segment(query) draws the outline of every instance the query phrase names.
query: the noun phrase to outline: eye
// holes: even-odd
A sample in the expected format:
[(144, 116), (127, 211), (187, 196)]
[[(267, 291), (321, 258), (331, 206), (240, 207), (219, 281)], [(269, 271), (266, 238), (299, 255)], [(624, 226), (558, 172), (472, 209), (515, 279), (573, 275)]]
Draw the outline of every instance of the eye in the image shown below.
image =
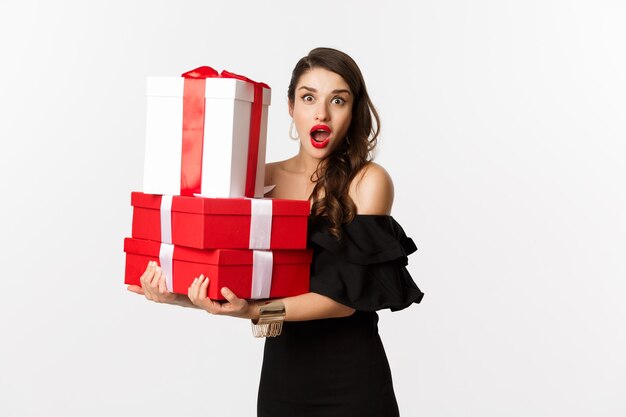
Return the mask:
[(312, 95), (308, 94), (303, 96), (302, 95), (302, 100), (306, 102), (310, 102), (314, 101), (314, 97)]
[(336, 104), (340, 105), (345, 104), (346, 101), (342, 98), (340, 97), (336, 97), (331, 100), (331, 101), (332, 104)]

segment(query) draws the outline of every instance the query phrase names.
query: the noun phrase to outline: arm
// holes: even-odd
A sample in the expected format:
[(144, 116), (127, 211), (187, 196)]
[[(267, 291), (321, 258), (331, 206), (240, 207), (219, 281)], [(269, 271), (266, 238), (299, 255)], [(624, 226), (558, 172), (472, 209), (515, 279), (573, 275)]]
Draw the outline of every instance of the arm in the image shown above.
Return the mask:
[[(348, 193), (356, 205), (358, 214), (375, 214), (388, 215), (391, 211), (394, 195), (393, 183), (387, 171), (379, 165), (374, 163), (369, 163), (356, 177)], [(285, 304), (286, 320), (294, 321), (309, 320), (334, 317), (344, 317), (353, 314), (355, 310), (320, 294), (314, 293), (308, 293), (299, 296), (286, 298), (282, 300)]]
[[(169, 292), (165, 285), (165, 278), (162, 274), (161, 268), (157, 266), (155, 262), (150, 262), (146, 270), (140, 279), (141, 286), (128, 286), (129, 291), (145, 296), (148, 300), (191, 308), (203, 309), (212, 314), (223, 315), (249, 319), (259, 319), (259, 307), (264, 304), (266, 300), (256, 300), (248, 301), (239, 298), (227, 288), (222, 288), (222, 293), (227, 300), (225, 304), (210, 299), (206, 296), (209, 283), (208, 277), (201, 276), (195, 279), (189, 290), (188, 295), (177, 294)], [(314, 293), (309, 293), (281, 299), (285, 305), (287, 313), (286, 320), (297, 321), (349, 316), (353, 313), (353, 309), (336, 302), (325, 296)]]
[[(259, 308), (268, 300), (247, 300), (238, 298), (230, 289), (224, 287), (220, 290), (228, 302), (224, 303), (211, 300), (206, 296), (209, 283), (209, 278), (202, 275), (195, 279), (189, 290), (189, 300), (195, 305), (212, 314), (223, 315), (255, 320), (259, 318)], [(285, 321), (301, 321), (331, 318), (345, 317), (354, 313), (354, 309), (339, 303), (325, 296), (312, 292), (296, 296), (272, 300), (284, 302), (286, 312)]]

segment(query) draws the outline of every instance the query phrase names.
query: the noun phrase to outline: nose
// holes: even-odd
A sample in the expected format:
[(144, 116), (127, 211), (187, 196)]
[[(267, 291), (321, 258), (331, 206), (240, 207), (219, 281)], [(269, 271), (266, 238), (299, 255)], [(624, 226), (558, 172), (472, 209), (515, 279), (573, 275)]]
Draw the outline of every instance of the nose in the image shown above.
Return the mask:
[(316, 116), (316, 120), (321, 122), (322, 121), (327, 121), (329, 118), (329, 113), (325, 103), (320, 103), (320, 104), (316, 110), (317, 111)]

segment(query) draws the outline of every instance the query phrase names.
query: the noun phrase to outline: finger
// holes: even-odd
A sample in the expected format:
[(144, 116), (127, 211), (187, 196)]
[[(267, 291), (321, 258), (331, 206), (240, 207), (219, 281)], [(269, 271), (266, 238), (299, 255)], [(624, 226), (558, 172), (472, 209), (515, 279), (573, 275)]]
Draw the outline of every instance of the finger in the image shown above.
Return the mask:
[(195, 278), (192, 284), (192, 293), (195, 299), (199, 301), (200, 289), (200, 285), (204, 278), (203, 274), (201, 274), (201, 275)]
[(206, 309), (213, 314), (223, 314), (228, 311), (229, 303), (222, 303), (211, 299), (208, 295), (208, 288), (210, 284), (210, 280), (207, 276), (203, 291), (204, 300), (204, 304)]
[(150, 282), (150, 286), (156, 291), (158, 288), (158, 283), (163, 273), (163, 272), (160, 266), (156, 266), (154, 274), (151, 281)]
[(193, 303), (198, 306), (202, 308), (208, 312), (212, 314), (219, 314), (221, 310), (221, 304), (214, 301), (207, 297), (207, 289), (211, 280), (207, 277), (204, 277), (204, 275), (200, 275), (194, 282), (191, 289), (193, 298)]
[(159, 302), (160, 300), (159, 296), (158, 285), (159, 281), (163, 275), (162, 274), (162, 268), (158, 265), (156, 261), (153, 261), (153, 272), (151, 277), (146, 283), (144, 287), (144, 291), (147, 298), (152, 301)]
[(199, 279), (203, 277), (203, 275), (200, 275), (200, 277), (196, 277), (188, 289), (188, 296), (193, 303), (197, 305), (197, 303), (198, 283)]
[(221, 288), (221, 292), (225, 299), (230, 303), (236, 306), (239, 306), (243, 300), (237, 297), (229, 288), (225, 287)]
[(159, 268), (156, 263), (157, 262), (152, 262), (152, 265), (150, 271), (145, 278), (142, 286), (146, 295), (149, 299), (153, 299), (153, 295), (156, 293), (153, 282), (158, 279), (159, 275)]
[(170, 292), (167, 287), (166, 282), (165, 275), (161, 275), (161, 277), (158, 282), (158, 292), (161, 294), (167, 294)]
[(198, 300), (199, 305), (207, 311), (212, 314), (219, 314), (222, 310), (222, 305), (219, 303), (210, 299), (208, 296), (208, 289), (210, 282), (210, 278), (206, 277), (199, 281)]
[(200, 283), (199, 288), (198, 299), (202, 300), (206, 299), (208, 297), (207, 290), (208, 292), (209, 281), (210, 281), (208, 277), (203, 277)]
[(215, 314), (227, 314), (240, 311), (245, 307), (246, 301), (239, 298), (228, 288), (222, 288), (221, 292), (227, 302), (221, 303), (215, 302), (215, 309), (217, 310)]
[(244, 299), (237, 297), (229, 288), (225, 287), (221, 291), (222, 295), (227, 299), (228, 303), (223, 305), (223, 306), (228, 312), (232, 312), (239, 313), (247, 309), (248, 305), (248, 301)]
[(133, 292), (137, 294), (144, 295), (144, 291), (143, 290), (140, 286), (134, 285), (129, 285), (127, 288), (128, 291)]
[(155, 263), (154, 261), (150, 261), (145, 271), (140, 278), (140, 282), (142, 287), (144, 287), (151, 280), (152, 276), (154, 273), (154, 267)]

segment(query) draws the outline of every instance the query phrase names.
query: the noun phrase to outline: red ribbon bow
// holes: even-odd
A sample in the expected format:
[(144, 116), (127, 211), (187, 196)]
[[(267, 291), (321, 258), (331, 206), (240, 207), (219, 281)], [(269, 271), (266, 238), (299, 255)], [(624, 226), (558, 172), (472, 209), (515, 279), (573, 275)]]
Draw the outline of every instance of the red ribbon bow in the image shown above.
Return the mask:
[(211, 67), (207, 66), (202, 66), (195, 69), (182, 74), (181, 77), (189, 79), (199, 79), (214, 78), (219, 77), (219, 73)]

